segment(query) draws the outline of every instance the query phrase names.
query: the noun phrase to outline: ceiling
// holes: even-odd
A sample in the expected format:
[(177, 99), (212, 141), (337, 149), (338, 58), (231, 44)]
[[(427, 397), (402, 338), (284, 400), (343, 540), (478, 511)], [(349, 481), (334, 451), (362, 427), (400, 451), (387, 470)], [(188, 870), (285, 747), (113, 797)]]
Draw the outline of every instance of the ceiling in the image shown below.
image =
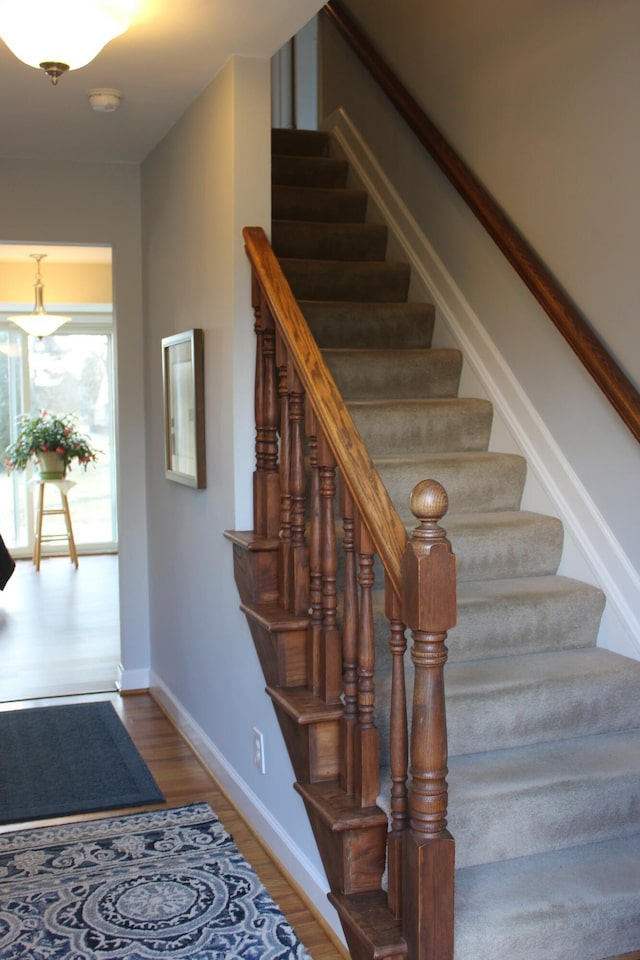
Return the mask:
[[(64, 75), (55, 88), (44, 73), (20, 62), (0, 40), (0, 157), (45, 158), (90, 162), (141, 162), (232, 55), (269, 57), (323, 6), (319, 0), (138, 0), (139, 8), (128, 31), (111, 41), (90, 65)], [(87, 90), (104, 87), (120, 89), (124, 99), (115, 113), (96, 113), (89, 105)]]
[[(319, 10), (323, 0), (140, 0), (129, 31), (111, 41), (90, 65), (65, 74), (55, 88), (44, 73), (20, 62), (0, 39), (0, 158), (46, 158), (63, 162), (140, 163), (212, 80), (231, 55), (270, 57)], [(110, 263), (111, 248), (0, 244), (0, 262), (25, 262), (32, 251), (48, 254), (49, 262)], [(90, 108), (87, 93), (93, 88), (114, 88), (122, 92), (122, 103), (115, 113), (97, 113)]]

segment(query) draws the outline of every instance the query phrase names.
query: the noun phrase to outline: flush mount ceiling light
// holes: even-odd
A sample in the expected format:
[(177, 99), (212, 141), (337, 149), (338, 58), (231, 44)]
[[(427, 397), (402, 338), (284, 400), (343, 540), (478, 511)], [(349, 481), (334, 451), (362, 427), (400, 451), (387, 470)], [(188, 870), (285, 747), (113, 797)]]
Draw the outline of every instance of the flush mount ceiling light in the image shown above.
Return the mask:
[(46, 313), (43, 303), (43, 286), (40, 270), (40, 262), (48, 255), (44, 254), (29, 254), (36, 262), (35, 303), (33, 311), (29, 314), (20, 314), (8, 317), (10, 321), (22, 328), (27, 334), (40, 338), (49, 335), (72, 318), (67, 316)]
[(43, 69), (55, 85), (61, 75), (68, 70), (80, 68), (93, 60), (108, 42), (125, 31), (131, 23), (132, 0), (0, 0), (0, 36), (16, 57), (32, 67)]

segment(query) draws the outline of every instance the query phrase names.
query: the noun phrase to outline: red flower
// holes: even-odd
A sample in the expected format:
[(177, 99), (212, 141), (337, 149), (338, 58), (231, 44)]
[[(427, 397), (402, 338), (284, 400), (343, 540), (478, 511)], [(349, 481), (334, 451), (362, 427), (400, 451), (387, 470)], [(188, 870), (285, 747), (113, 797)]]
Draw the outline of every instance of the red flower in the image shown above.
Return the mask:
[(64, 450), (62, 447), (58, 446), (55, 452), (59, 454), (60, 455), (64, 455)]

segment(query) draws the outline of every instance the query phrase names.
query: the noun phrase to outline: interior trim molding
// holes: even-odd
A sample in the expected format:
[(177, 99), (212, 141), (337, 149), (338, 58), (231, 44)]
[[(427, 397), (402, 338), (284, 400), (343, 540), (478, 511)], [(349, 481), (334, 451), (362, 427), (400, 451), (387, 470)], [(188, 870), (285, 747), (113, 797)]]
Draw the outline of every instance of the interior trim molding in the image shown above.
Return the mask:
[(341, 944), (345, 942), (336, 913), (329, 903), (327, 896), (329, 888), (325, 878), (310, 861), (306, 853), (298, 846), (202, 729), (157, 674), (151, 671), (150, 682), (150, 694), (170, 719), (252, 829), (298, 887), (312, 909)]
[[(424, 297), (434, 303), (437, 316), (445, 325), (516, 441), (517, 445), (549, 497), (578, 549), (582, 560), (582, 569), (571, 570), (568, 564), (561, 572), (598, 584), (608, 597), (597, 645), (640, 660), (640, 576), (619, 543), (581, 482), (443, 262), (392, 184), (346, 111), (339, 108), (320, 125), (332, 134), (411, 266), (412, 274), (424, 292)], [(563, 558), (563, 567), (572, 560)]]

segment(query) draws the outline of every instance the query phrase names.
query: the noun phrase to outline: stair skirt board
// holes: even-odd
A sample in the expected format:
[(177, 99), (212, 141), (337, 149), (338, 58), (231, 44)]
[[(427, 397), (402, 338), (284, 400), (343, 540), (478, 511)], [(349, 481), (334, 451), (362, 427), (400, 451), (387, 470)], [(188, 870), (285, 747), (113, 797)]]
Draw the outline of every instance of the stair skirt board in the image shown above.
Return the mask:
[[(427, 475), (444, 483), (451, 505), (445, 520), (458, 561), (458, 623), (449, 635), (450, 660), (445, 670), (450, 758), (450, 829), (457, 843), (455, 960), (569, 960), (599, 960), (637, 950), (640, 938), (640, 662), (595, 647), (605, 597), (597, 588), (557, 574), (564, 536), (559, 520), (521, 509), (528, 464), (522, 456), (488, 451), (492, 405), (458, 396), (462, 358), (458, 350), (431, 350), (434, 310), (429, 305), (406, 302), (410, 283), (406, 265), (384, 259), (385, 233), (366, 227), (366, 192), (352, 188), (344, 165), (329, 162), (334, 151), (326, 133), (274, 130), (273, 240), (277, 256), (395, 505), (407, 527), (416, 526), (407, 504), (413, 485)], [(337, 768), (328, 758), (335, 745), (335, 711), (310, 700), (307, 691), (286, 687), (303, 676), (298, 645), (296, 668), (283, 666), (288, 643), (272, 641), (268, 627), (256, 628), (256, 610), (251, 611), (265, 672), (277, 685), (270, 688), (296, 767), (303, 743), (308, 750), (311, 724), (327, 723), (324, 753), (326, 779), (311, 772), (298, 783), (332, 882), (332, 896), (355, 957), (403, 956), (398, 927), (385, 908), (379, 877), (385, 855), (379, 814), (388, 814), (388, 790), (384, 780), (378, 807), (362, 811), (361, 824), (332, 773)], [(376, 707), (383, 771), (388, 763), (389, 664), (388, 631), (383, 609), (383, 579), (377, 564), (374, 597), (376, 628)], [(406, 673), (410, 701), (412, 673)]]

